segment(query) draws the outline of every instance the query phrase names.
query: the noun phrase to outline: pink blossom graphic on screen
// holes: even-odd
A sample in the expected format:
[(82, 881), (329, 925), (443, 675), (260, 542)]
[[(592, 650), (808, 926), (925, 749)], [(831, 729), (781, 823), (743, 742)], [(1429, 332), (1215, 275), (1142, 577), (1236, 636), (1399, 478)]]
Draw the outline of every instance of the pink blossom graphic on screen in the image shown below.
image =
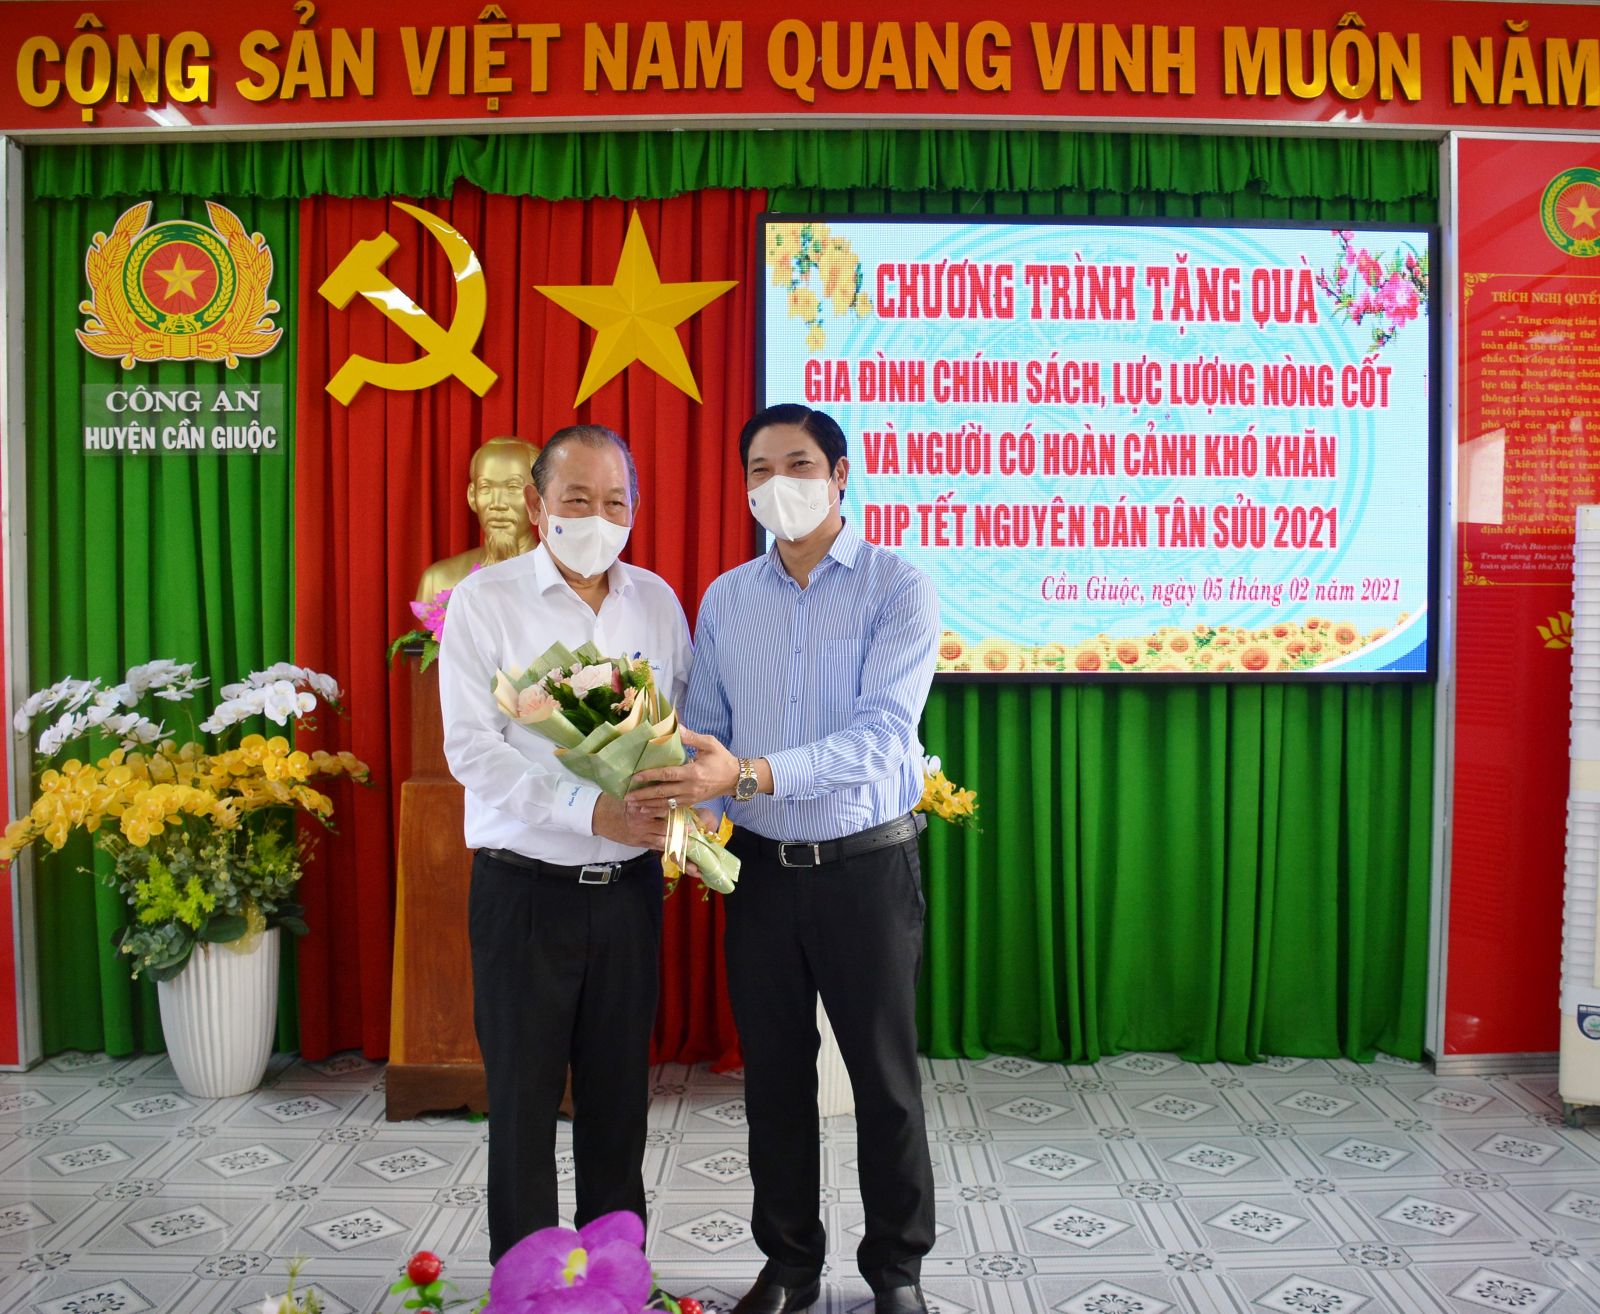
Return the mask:
[(1332, 300), (1334, 318), (1343, 318), (1353, 325), (1371, 328), (1369, 356), (1376, 356), (1396, 335), (1403, 326), (1426, 313), (1429, 289), (1429, 260), (1426, 250), (1420, 254), (1407, 247), (1388, 253), (1376, 253), (1356, 245), (1354, 234), (1347, 230), (1333, 230), (1340, 245), (1339, 258), (1331, 269), (1317, 272), (1317, 285)]

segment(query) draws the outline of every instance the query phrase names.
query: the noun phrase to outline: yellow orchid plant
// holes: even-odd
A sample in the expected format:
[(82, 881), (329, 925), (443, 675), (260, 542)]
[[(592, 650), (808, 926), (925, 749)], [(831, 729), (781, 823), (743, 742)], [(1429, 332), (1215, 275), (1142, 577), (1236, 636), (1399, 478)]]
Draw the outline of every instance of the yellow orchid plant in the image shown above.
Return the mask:
[(978, 807), (976, 791), (956, 785), (944, 774), (939, 757), (926, 757), (924, 761), (924, 793), (913, 810), (936, 816), (954, 825), (977, 828), (977, 815)]
[[(328, 824), (334, 801), (309, 782), (344, 778), (367, 782), (369, 768), (352, 754), (294, 750), (285, 736), (246, 735), (234, 748), (209, 748), (193, 740), (179, 746), (142, 708), (157, 701), (182, 704), (207, 682), (193, 677), (191, 665), (157, 661), (131, 669), (119, 686), (68, 678), (30, 697), (16, 716), (19, 732), (49, 711), (58, 716), (39, 737), (40, 758), (49, 763), (77, 740), (121, 741), (96, 760), (75, 757), (41, 770), (34, 805), (8, 826), (0, 843), (0, 863), (41, 841), (57, 852), (76, 831), (90, 835), (115, 861), (106, 878), (128, 899), (133, 920), (117, 934), (118, 947), (131, 961), (134, 973), (165, 981), (181, 972), (198, 942), (245, 947), (270, 926), (304, 934), (303, 909), (291, 899), (304, 865), (305, 848), (289, 821), (297, 810)], [(223, 698), (199, 729), (216, 736), (241, 721), (261, 715), (281, 725), (304, 718), (322, 702), (338, 709), (340, 690), (328, 676), (283, 663), (221, 689)]]

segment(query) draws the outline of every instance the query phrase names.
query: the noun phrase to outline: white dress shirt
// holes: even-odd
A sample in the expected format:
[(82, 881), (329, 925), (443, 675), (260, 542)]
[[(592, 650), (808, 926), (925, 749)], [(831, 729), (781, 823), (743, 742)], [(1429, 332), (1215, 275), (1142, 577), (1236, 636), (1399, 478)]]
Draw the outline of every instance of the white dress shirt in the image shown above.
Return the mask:
[(691, 657), (689, 632), (682, 606), (666, 581), (648, 571), (618, 562), (609, 570), (609, 592), (597, 613), (571, 589), (542, 543), (532, 551), (470, 574), (450, 595), (438, 664), (445, 753), (452, 774), (465, 788), (465, 841), (468, 848), (504, 849), (562, 866), (621, 861), (645, 852), (593, 834), (592, 815), (601, 791), (560, 767), (553, 743), (508, 720), (491, 692), (495, 671), (526, 668), (558, 641), (573, 649), (588, 641), (605, 657), (640, 655), (654, 664), (658, 687), (679, 707), (685, 692)]

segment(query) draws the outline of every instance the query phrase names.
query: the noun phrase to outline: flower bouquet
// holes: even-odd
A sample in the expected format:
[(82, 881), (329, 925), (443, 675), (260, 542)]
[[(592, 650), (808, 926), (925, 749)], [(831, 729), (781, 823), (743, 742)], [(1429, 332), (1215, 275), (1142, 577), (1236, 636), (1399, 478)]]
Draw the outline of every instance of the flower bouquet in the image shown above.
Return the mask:
[[(508, 719), (557, 745), (555, 754), (566, 769), (619, 800), (627, 795), (635, 774), (653, 768), (681, 765), (687, 758), (674, 711), (657, 687), (650, 664), (638, 657), (607, 658), (587, 643), (575, 651), (557, 643), (525, 671), (496, 671), (493, 694)], [(669, 883), (674, 883), (691, 862), (708, 888), (727, 895), (736, 885), (740, 863), (725, 847), (729, 829), (704, 831), (692, 809), (681, 807), (670, 810), (664, 868)]]
[[(368, 779), (368, 768), (350, 753), (296, 752), (282, 736), (246, 735), (234, 749), (210, 749), (192, 740), (179, 747), (152, 716), (155, 703), (185, 704), (208, 681), (194, 678), (192, 664), (158, 661), (130, 668), (119, 685), (68, 678), (32, 695), (16, 713), (16, 730), (26, 733), (46, 713), (57, 717), (38, 739), (39, 757), (47, 763), (79, 739), (108, 748), (97, 760), (71, 759), (41, 771), (36, 798), (28, 813), (10, 823), (0, 843), (0, 864), (41, 840), (59, 851), (76, 830), (92, 835), (114, 863), (106, 878), (128, 901), (133, 917), (115, 938), (136, 976), (167, 982), (181, 974), (199, 944), (225, 945), (244, 953), (271, 927), (304, 934), (303, 908), (291, 900), (307, 851), (288, 820), (300, 811), (327, 825), (334, 803), (308, 782), (321, 778)], [(279, 724), (307, 716), (322, 702), (338, 708), (339, 686), (330, 677), (282, 662), (221, 690), (223, 697), (198, 730), (215, 735), (250, 717), (263, 716)]]

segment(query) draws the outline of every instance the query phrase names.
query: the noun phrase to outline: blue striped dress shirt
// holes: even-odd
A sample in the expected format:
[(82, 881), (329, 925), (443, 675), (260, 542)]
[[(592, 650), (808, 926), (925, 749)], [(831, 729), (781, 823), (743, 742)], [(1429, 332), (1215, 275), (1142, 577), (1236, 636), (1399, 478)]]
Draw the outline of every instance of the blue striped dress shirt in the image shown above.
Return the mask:
[(690, 680), (681, 718), (690, 729), (719, 738), (736, 756), (768, 759), (775, 791), (748, 802), (725, 802), (733, 823), (774, 840), (823, 841), (850, 835), (905, 814), (923, 795), (922, 752), (918, 728), (935, 666), (939, 618), (936, 590), (928, 576), (889, 550), (868, 543), (847, 523), (802, 590), (784, 568), (776, 549), (719, 577), (706, 592), (698, 618)]

